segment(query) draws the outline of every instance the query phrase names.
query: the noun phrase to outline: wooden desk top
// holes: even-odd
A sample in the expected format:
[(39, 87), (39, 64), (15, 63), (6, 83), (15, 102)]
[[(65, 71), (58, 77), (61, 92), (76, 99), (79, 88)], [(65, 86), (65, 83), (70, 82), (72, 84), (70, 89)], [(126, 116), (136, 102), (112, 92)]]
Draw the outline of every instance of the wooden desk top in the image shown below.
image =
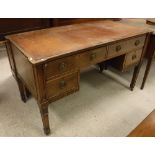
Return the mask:
[(120, 22), (124, 24), (129, 24), (127, 25), (135, 26), (147, 29), (154, 33), (155, 35), (155, 25), (151, 25), (147, 24), (146, 20), (147, 21), (146, 19), (138, 19), (134, 18), (132, 19), (122, 19)]
[(123, 39), (132, 37), (143, 34), (149, 32), (143, 28), (136, 27), (121, 23), (121, 22), (112, 21), (108, 20), (104, 20), (106, 21), (98, 21), (85, 23), (66, 26), (59, 27), (40, 30), (39, 30), (28, 32), (12, 35), (5, 37), (8, 39), (20, 49), (26, 57), (28, 57), (29, 61), (34, 64), (39, 63), (46, 60), (56, 58), (60, 56), (69, 54), (82, 50), (100, 45), (106, 44), (112, 42)]

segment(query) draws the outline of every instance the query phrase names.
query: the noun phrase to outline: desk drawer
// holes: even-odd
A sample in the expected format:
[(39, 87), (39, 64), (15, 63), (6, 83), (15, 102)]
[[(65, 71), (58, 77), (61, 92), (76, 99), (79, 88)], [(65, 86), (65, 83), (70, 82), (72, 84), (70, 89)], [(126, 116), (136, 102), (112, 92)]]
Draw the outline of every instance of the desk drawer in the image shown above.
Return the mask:
[(82, 67), (86, 67), (90, 65), (98, 63), (106, 59), (107, 53), (107, 48), (105, 47), (98, 47), (100, 48), (93, 49), (80, 54), (79, 53), (78, 61), (79, 59), (78, 63), (79, 62), (78, 66), (79, 68)]
[(63, 58), (56, 60), (52, 61), (45, 64), (45, 72), (46, 80), (48, 80), (53, 77), (67, 72), (73, 70), (75, 70), (76, 66), (76, 56), (71, 56)]
[(120, 41), (116, 43), (114, 43), (108, 46), (108, 58), (110, 58), (121, 55), (122, 54), (126, 51), (127, 46), (127, 42), (125, 41)]
[(128, 51), (141, 48), (144, 46), (146, 35), (144, 35), (142, 36), (130, 39), (127, 41), (127, 49)]
[(142, 51), (142, 49), (140, 49), (129, 53), (125, 55), (124, 68), (125, 68), (132, 65), (137, 63), (137, 61), (138, 63), (141, 57)]
[(46, 97), (49, 98), (60, 97), (60, 96), (62, 97), (73, 92), (77, 91), (79, 88), (79, 71), (77, 71), (70, 74), (67, 74), (59, 78), (53, 79), (55, 80), (50, 80), (46, 82)]
[(108, 58), (113, 58), (111, 57), (119, 56), (133, 50), (135, 50), (143, 47), (145, 42), (146, 35), (142, 35), (144, 36), (141, 36), (130, 39), (124, 41), (120, 41), (116, 43), (112, 44), (108, 46)]
[(133, 66), (140, 61), (141, 56), (142, 52), (142, 49), (138, 49), (140, 50), (136, 50), (120, 56), (112, 59), (108, 61), (109, 65), (110, 65), (117, 69), (121, 71), (127, 71), (125, 70), (129, 69), (129, 67)]

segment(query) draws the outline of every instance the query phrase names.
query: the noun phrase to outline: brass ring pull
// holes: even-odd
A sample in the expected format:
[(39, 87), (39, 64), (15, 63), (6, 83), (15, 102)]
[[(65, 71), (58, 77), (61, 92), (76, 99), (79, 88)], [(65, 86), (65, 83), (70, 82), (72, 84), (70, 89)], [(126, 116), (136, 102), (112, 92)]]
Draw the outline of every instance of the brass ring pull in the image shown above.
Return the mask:
[(90, 58), (90, 60), (94, 60), (96, 57), (96, 53), (91, 53)]
[(138, 40), (135, 41), (135, 46), (138, 46), (140, 43), (140, 41)]
[(66, 81), (62, 80), (63, 81), (60, 81), (59, 85), (62, 90), (66, 85)]
[(116, 46), (116, 50), (117, 52), (121, 50), (121, 45), (117, 45), (119, 46)]
[(134, 55), (132, 56), (132, 60), (136, 59), (137, 57), (138, 56)]
[(65, 63), (64, 62), (59, 65), (59, 69), (60, 71), (64, 71), (66, 67)]

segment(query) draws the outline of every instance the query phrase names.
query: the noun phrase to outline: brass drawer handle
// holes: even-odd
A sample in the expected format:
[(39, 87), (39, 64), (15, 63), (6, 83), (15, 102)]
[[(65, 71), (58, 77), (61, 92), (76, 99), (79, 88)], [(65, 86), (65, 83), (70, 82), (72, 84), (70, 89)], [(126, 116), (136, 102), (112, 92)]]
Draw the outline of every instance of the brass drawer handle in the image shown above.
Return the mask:
[(136, 40), (135, 42), (135, 46), (138, 46), (140, 44), (140, 40)]
[(91, 53), (90, 58), (90, 60), (94, 60), (96, 57), (96, 53)]
[(66, 64), (64, 62), (59, 65), (59, 69), (60, 71), (64, 71), (66, 67)]
[(117, 45), (119, 46), (116, 46), (116, 50), (117, 52), (121, 50), (121, 45)]
[(66, 85), (66, 81), (62, 80), (61, 80), (59, 84), (60, 88), (63, 89)]
[(137, 57), (138, 56), (134, 55), (132, 56), (132, 60), (136, 59)]

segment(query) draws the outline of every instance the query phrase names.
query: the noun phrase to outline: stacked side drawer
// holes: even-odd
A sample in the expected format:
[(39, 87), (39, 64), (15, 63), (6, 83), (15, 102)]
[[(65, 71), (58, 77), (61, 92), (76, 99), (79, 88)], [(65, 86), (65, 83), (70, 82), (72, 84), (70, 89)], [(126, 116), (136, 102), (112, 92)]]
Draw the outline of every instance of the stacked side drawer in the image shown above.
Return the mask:
[(79, 70), (78, 70), (76, 62), (77, 56), (71, 56), (63, 58), (55, 60), (54, 60), (45, 64), (44, 67), (45, 76), (46, 88), (46, 98), (59, 98), (71, 93), (75, 92), (75, 91), (79, 90)]
[[(122, 71), (126, 70), (130, 67), (137, 64), (140, 60), (142, 53), (145, 41), (146, 35), (144, 35), (142, 36), (130, 39), (126, 41), (124, 41), (123, 48), (122, 47), (119, 43), (119, 45), (117, 44), (116, 43), (115, 48), (111, 48), (110, 47), (111, 53), (115, 53), (113, 52), (116, 51), (120, 52), (121, 53), (119, 57), (113, 58), (115, 59), (110, 60), (110, 65), (114, 66), (113, 67)], [(112, 50), (112, 49), (115, 50), (112, 52)], [(109, 52), (110, 52), (110, 51), (107, 51)]]

